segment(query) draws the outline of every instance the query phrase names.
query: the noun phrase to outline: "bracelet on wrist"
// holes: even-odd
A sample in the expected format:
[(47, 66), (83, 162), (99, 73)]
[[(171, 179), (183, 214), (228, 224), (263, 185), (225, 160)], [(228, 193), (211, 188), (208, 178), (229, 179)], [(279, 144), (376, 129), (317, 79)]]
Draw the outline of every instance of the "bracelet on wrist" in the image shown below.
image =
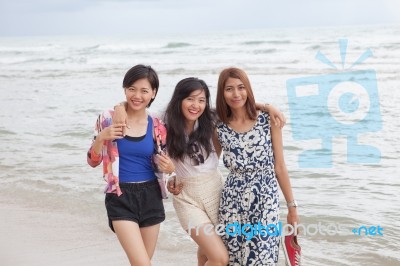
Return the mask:
[(288, 208), (292, 207), (297, 208), (298, 206), (298, 204), (296, 200), (292, 200), (294, 201), (287, 202), (287, 206)]

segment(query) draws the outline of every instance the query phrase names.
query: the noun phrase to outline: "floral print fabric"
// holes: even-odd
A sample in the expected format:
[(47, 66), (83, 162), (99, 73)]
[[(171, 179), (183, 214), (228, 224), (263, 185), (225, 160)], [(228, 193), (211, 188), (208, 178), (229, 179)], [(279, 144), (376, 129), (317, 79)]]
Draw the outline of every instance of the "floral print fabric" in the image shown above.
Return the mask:
[(260, 112), (256, 123), (250, 131), (243, 133), (238, 133), (225, 124), (221, 123), (217, 125), (218, 138), (223, 150), (223, 163), (230, 171), (224, 186), (219, 211), (219, 222), (231, 228), (230, 224), (249, 225), (255, 228), (261, 225), (266, 227), (272, 225), (264, 234), (253, 230), (252, 234), (225, 234), (222, 238), (228, 249), (230, 261), (228, 265), (273, 265), (277, 263), (279, 251), (279, 239), (278, 232), (273, 228), (278, 228), (279, 218), (279, 198), (277, 180), (275, 175), (273, 154), (269, 118), (268, 114)]

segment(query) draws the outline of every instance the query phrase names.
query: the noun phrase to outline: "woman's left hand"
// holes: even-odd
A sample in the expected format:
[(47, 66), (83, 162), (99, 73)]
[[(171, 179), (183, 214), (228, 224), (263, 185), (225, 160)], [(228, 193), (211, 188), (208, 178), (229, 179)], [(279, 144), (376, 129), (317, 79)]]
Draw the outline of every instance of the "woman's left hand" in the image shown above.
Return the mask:
[[(299, 217), (297, 213), (297, 208), (295, 207), (290, 207), (288, 211), (287, 219), (287, 223), (292, 225), (294, 228), (297, 225), (299, 225), (300, 221)], [(296, 233), (299, 234), (299, 232)]]

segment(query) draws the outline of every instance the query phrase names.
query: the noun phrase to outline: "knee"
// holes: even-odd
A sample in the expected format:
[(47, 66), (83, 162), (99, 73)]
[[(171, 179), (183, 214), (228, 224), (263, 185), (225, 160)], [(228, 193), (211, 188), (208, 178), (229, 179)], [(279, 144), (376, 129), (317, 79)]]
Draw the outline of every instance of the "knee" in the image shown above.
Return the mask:
[(201, 248), (199, 248), (197, 252), (198, 264), (200, 266), (204, 266), (207, 261), (208, 260), (206, 255), (202, 252)]
[(229, 261), (229, 258), (228, 253), (224, 252), (222, 252), (216, 257), (215, 257), (213, 261), (214, 265), (224, 266), (228, 265)]
[(130, 259), (130, 265), (133, 266), (151, 266), (151, 264), (150, 260), (143, 258), (137, 258), (133, 259)]
[(229, 261), (229, 256), (227, 252), (223, 252), (225, 253), (222, 253), (220, 258), (219, 260), (219, 264), (224, 266), (228, 265)]
[(151, 263), (148, 261), (136, 261), (132, 263), (131, 262), (131, 266), (151, 266)]

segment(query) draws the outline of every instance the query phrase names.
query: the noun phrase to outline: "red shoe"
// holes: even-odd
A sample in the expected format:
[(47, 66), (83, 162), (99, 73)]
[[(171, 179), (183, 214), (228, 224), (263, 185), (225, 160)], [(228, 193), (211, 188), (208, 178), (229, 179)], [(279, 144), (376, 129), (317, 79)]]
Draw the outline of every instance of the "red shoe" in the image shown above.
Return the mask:
[(291, 266), (300, 266), (301, 264), (301, 248), (297, 241), (297, 237), (293, 234), (291, 235), (287, 235), (281, 238), (285, 241), (283, 241), (283, 248), (286, 260), (286, 265)]

